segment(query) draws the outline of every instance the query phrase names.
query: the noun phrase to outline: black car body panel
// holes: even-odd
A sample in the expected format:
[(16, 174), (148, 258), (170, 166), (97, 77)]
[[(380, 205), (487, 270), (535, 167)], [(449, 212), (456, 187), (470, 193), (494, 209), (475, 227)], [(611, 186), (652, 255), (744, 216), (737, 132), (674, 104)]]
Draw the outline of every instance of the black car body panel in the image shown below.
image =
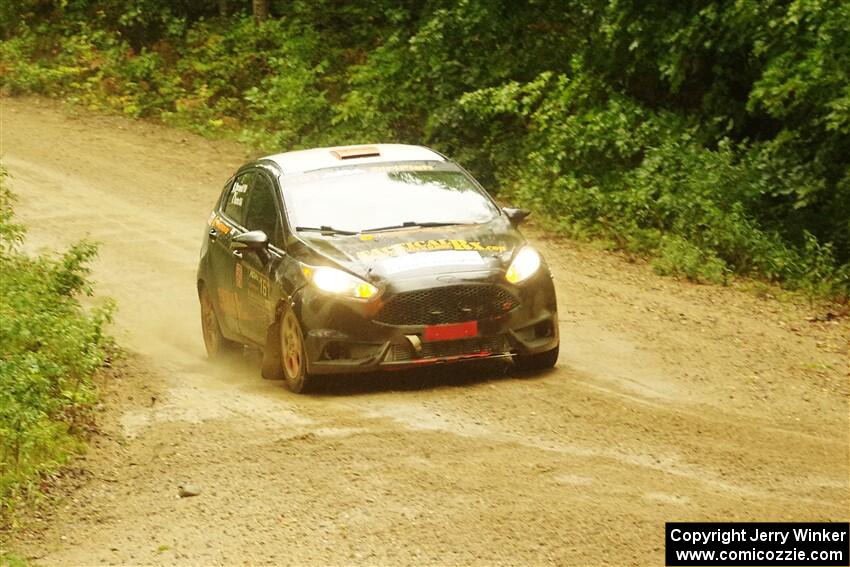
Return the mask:
[[(330, 230), (298, 231), (290, 222), (280, 185), (286, 182), (286, 174), (266, 159), (244, 166), (227, 184), (211, 215), (198, 270), (198, 286), (208, 288), (225, 338), (269, 349), (281, 310), (293, 309), (302, 328), (308, 373), (315, 374), (360, 372), (480, 358), (502, 358), (546, 352), (558, 347), (557, 307), (553, 282), (545, 262), (526, 280), (513, 285), (505, 277), (506, 269), (526, 241), (501, 210), (489, 222), (427, 227), (416, 226), (352, 234), (335, 233)], [(245, 204), (231, 192), (241, 188), (243, 182), (269, 184), (276, 200), (276, 217), (267, 216), (268, 230), (275, 233), (269, 246), (262, 249), (233, 249), (234, 236), (256, 228), (242, 224), (229, 213), (225, 198)], [(314, 286), (305, 275), (304, 267), (329, 266), (356, 276), (379, 290), (368, 299), (333, 295)], [(248, 208), (261, 192), (249, 189)], [(444, 340), (440, 333), (443, 328), (455, 333)]]

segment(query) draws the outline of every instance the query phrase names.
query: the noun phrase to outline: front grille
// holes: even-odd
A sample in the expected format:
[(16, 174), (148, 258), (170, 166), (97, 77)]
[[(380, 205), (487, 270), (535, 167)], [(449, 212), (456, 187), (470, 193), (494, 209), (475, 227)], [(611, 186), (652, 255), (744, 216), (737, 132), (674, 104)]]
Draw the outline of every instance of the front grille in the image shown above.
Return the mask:
[(520, 305), (517, 299), (507, 291), (495, 285), (458, 285), (452, 286), (426, 289), (400, 293), (390, 299), (381, 309), (375, 318), (379, 322), (392, 325), (425, 325), (455, 323), (477, 320), (487, 320), (497, 318)]
[(388, 354), (387, 361), (398, 362), (419, 359), (439, 358), (484, 353), (499, 354), (509, 351), (508, 342), (504, 336), (496, 336), (494, 337), (480, 337), (447, 341), (427, 342), (422, 343), (422, 350), (420, 355), (416, 354), (412, 346), (408, 344), (394, 344)]

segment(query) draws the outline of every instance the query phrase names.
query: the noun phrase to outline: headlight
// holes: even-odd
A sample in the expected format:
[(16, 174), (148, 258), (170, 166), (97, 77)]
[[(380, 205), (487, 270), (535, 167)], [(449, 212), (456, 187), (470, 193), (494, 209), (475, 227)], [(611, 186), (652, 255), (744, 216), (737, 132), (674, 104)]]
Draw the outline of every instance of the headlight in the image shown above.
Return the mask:
[(338, 269), (327, 267), (313, 267), (303, 266), (302, 271), (310, 282), (321, 290), (330, 293), (337, 294), (360, 299), (368, 299), (376, 295), (378, 291), (376, 287), (350, 274)]
[(530, 246), (526, 246), (519, 251), (506, 272), (505, 277), (510, 283), (519, 283), (531, 277), (539, 268), (541, 264), (541, 259), (537, 251)]

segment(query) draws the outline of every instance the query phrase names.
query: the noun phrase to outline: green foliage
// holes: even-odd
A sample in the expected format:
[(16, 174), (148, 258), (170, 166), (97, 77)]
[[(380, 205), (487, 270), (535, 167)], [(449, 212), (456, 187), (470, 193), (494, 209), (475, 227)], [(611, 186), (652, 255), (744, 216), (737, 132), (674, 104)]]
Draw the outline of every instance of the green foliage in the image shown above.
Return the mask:
[(546, 214), (569, 235), (604, 239), (632, 252), (658, 256), (657, 269), (701, 280), (724, 281), (734, 272), (841, 299), (850, 293), (850, 4), (842, 0), (796, 0), (718, 3), (707, 0), (681, 3), (629, 0), (537, 0), (518, 7), (507, 0), (341, 2), (337, 0), (271, 2), (272, 18), (257, 27), (244, 3), (228, 2), (229, 12), (221, 15), (219, 2), (24, 0), (14, 11), (1, 6), (0, 83), (6, 91), (53, 94), (97, 108), (115, 109), (133, 116), (151, 116), (207, 133), (230, 132), (271, 152), (327, 144), (391, 141), (429, 144), (459, 159), (493, 190)]
[(27, 561), (14, 554), (6, 552), (0, 547), (0, 566), (7, 567), (26, 567), (29, 565)]
[(728, 271), (724, 262), (709, 251), (704, 250), (681, 237), (673, 235), (662, 237), (657, 256), (653, 261), (652, 265), (656, 272), (662, 275), (669, 275), (685, 277), (696, 282), (724, 283)]
[(7, 175), (5, 169), (0, 166), (0, 258), (4, 258), (8, 255), (12, 254), (23, 241), (24, 233), (24, 227), (15, 222), (13, 205), (15, 201), (15, 196), (4, 186), (4, 180)]
[(77, 297), (90, 292), (87, 263), (96, 255), (96, 247), (83, 241), (57, 257), (46, 256), (30, 257), (19, 250), (24, 230), (14, 222), (11, 208), (12, 194), (4, 184), (5, 171), (0, 170), (0, 331), (0, 476), (0, 519), (10, 511), (15, 499), (28, 491), (31, 482), (40, 474), (54, 469), (66, 459), (68, 454), (78, 448), (77, 436), (95, 399), (95, 387), (91, 377), (104, 363), (110, 343), (103, 333), (103, 327), (110, 317), (111, 305), (88, 312), (82, 309)]
[(465, 153), (471, 163), (493, 163), (501, 173), (496, 179), (511, 198), (539, 210), (557, 221), (561, 229), (574, 236), (604, 238), (629, 251), (658, 255), (654, 265), (660, 273), (684, 276), (699, 281), (724, 282), (732, 272), (777, 281), (818, 294), (839, 298), (850, 292), (845, 269), (839, 266), (831, 244), (822, 245), (810, 232), (802, 231), (800, 246), (787, 236), (789, 219), (805, 226), (804, 217), (794, 217), (795, 205), (782, 210), (781, 223), (774, 221), (776, 206), (773, 201), (812, 178), (805, 171), (770, 163), (761, 144), (736, 143), (723, 137), (711, 149), (699, 140), (700, 125), (668, 111), (652, 111), (628, 97), (611, 93), (577, 63), (571, 76), (544, 73), (526, 84), (513, 82), (464, 94), (448, 120), (485, 141), (480, 150)]

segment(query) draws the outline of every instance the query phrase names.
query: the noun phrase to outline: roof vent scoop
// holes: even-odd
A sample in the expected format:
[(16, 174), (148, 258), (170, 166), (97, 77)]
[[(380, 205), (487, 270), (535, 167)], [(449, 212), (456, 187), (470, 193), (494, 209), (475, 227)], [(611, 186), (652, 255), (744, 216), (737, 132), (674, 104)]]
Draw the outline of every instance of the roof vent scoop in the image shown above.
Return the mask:
[(369, 157), (375, 157), (380, 156), (380, 152), (378, 148), (374, 146), (361, 146), (357, 147), (343, 148), (332, 150), (330, 153), (336, 158), (340, 160)]

